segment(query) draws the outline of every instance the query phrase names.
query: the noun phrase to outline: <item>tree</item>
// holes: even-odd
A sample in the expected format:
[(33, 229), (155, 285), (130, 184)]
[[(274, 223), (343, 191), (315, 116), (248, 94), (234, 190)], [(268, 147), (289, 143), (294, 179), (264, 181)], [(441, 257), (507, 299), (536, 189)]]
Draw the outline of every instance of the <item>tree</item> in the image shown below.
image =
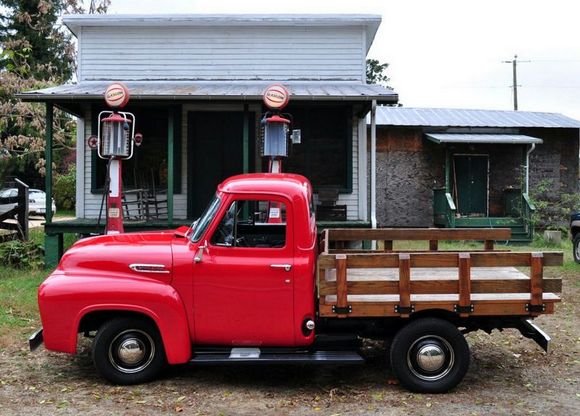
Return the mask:
[(1, 65), (10, 72), (15, 72), (24, 77), (40, 80), (70, 80), (74, 71), (74, 46), (71, 41), (70, 35), (60, 29), (57, 25), (58, 16), (65, 10), (66, 6), (63, 1), (37, 0), (2, 0), (0, 3), (8, 12), (6, 16), (2, 16), (2, 26), (0, 30), (0, 41), (4, 50)]
[[(44, 162), (45, 110), (43, 105), (35, 103), (25, 103), (15, 97), (15, 93), (58, 85), (71, 80), (75, 70), (75, 48), (72, 39), (59, 23), (60, 15), (70, 13), (105, 13), (111, 0), (91, 0), (86, 10), (82, 0), (0, 0), (0, 183), (7, 172), (21, 171), (31, 165), (43, 176), (45, 169)], [(74, 150), (75, 132), (75, 122), (70, 116), (59, 110), (55, 110), (53, 132), (55, 150)], [(56, 151), (57, 158), (63, 155), (67, 152)]]
[(381, 84), (385, 85), (391, 80), (385, 73), (385, 72), (389, 65), (388, 63), (381, 64), (378, 60), (374, 59), (366, 59), (366, 76), (368, 84)]

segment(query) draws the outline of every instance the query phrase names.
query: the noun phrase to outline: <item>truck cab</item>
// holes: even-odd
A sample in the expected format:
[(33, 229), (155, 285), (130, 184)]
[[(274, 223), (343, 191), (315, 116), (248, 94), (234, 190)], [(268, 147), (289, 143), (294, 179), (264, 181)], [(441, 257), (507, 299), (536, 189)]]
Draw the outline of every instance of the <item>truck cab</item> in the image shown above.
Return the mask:
[(192, 340), (196, 345), (259, 346), (302, 346), (312, 344), (314, 333), (304, 329), (307, 322), (314, 319), (316, 248), (317, 238), (314, 214), (311, 209), (312, 190), (308, 181), (298, 175), (264, 175), (256, 174), (230, 178), (219, 186), (216, 194), (201, 217), (183, 239), (174, 239), (172, 245), (174, 270), (173, 285), (180, 288), (180, 292), (192, 300), (190, 323), (193, 328)]

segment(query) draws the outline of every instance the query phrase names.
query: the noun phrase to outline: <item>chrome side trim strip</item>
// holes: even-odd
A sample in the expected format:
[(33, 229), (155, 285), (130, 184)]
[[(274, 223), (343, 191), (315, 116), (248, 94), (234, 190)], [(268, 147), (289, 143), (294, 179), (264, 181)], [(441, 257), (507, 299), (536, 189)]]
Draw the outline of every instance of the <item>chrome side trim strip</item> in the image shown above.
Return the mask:
[(137, 263), (128, 265), (130, 269), (136, 272), (151, 273), (159, 273), (166, 274), (171, 272), (165, 268), (166, 266), (162, 264), (155, 264)]

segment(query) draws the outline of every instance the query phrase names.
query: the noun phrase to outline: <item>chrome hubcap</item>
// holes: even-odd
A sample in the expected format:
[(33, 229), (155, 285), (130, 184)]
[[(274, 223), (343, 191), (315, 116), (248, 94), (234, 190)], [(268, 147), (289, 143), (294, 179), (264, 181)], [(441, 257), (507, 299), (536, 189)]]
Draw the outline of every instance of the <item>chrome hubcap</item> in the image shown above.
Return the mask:
[(145, 355), (145, 347), (142, 341), (136, 338), (129, 338), (124, 341), (119, 345), (117, 353), (121, 361), (126, 364), (131, 365), (135, 364), (142, 360)]
[(155, 344), (151, 337), (145, 332), (135, 329), (131, 329), (122, 332), (114, 338), (109, 347), (109, 360), (112, 366), (119, 371), (128, 374), (136, 373), (146, 368), (151, 362), (155, 355)]
[(416, 358), (418, 366), (423, 370), (429, 372), (436, 371), (442, 367), (445, 361), (445, 353), (438, 345), (434, 344), (428, 344), (421, 347), (417, 352)]
[(580, 241), (578, 242), (577, 242), (575, 246), (576, 256), (577, 259), (580, 259)]
[(407, 355), (407, 363), (410, 370), (415, 376), (424, 381), (436, 381), (445, 377), (452, 370), (455, 360), (455, 354), (449, 342), (439, 336), (429, 335), (420, 338), (413, 343), (409, 349)]

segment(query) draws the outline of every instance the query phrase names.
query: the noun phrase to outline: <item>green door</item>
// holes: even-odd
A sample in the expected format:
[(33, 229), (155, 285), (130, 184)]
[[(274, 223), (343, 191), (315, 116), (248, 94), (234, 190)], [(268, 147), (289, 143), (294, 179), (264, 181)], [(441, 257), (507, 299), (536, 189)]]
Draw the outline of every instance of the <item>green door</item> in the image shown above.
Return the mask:
[(454, 155), (454, 166), (455, 198), (458, 211), (461, 215), (470, 216), (487, 216), (488, 210), (488, 200), (487, 196), (488, 186), (488, 155)]
[[(243, 173), (244, 165), (244, 151), (243, 128), (244, 113), (233, 111), (208, 111), (204, 112), (190, 112), (188, 116), (188, 196), (188, 218), (198, 218), (215, 193), (217, 185), (227, 178), (231, 176)], [(253, 156), (254, 118), (254, 113), (249, 113), (249, 137), (250, 135), (248, 154)]]

